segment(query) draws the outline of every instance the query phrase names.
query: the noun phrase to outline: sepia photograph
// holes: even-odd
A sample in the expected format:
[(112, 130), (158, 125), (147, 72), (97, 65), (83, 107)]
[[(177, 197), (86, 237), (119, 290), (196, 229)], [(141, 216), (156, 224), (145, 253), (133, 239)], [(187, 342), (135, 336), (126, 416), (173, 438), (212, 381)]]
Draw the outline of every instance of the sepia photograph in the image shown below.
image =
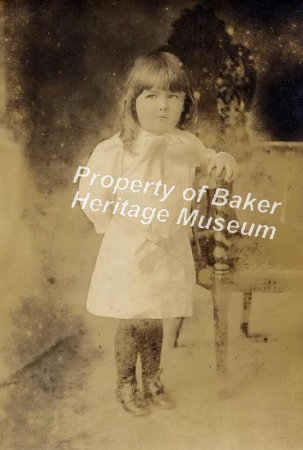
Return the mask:
[(0, 222), (0, 449), (7, 450), (295, 450), (303, 449), (303, 254), (301, 248), (303, 241), (303, 0), (152, 0), (0, 0), (0, 196), (2, 211)]

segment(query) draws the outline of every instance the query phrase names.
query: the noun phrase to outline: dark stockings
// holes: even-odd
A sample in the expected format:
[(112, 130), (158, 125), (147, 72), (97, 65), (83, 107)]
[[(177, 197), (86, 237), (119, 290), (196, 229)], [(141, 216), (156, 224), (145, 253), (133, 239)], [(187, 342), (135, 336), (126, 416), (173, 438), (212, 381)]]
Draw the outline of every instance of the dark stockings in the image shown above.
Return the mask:
[(115, 352), (118, 375), (120, 383), (131, 382), (136, 382), (136, 365), (138, 354), (140, 353), (142, 368), (142, 379), (144, 380), (153, 378), (159, 370), (160, 366), (161, 353), (163, 337), (163, 322), (159, 319), (122, 319), (119, 323), (115, 339)]

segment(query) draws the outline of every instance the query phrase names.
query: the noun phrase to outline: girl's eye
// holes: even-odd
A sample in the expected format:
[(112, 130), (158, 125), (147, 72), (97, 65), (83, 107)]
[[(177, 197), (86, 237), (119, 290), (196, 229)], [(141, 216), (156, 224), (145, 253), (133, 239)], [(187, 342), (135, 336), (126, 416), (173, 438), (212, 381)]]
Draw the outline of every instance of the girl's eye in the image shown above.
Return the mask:
[(169, 94), (168, 97), (171, 98), (179, 98), (178, 94)]
[(148, 98), (154, 98), (157, 96), (154, 94), (149, 94), (145, 97)]

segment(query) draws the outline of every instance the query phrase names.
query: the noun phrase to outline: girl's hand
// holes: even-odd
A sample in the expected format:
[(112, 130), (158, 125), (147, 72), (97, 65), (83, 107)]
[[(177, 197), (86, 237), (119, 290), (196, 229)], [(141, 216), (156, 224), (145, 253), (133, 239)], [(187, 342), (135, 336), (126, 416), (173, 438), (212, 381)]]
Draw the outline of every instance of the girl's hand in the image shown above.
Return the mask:
[(239, 170), (239, 166), (233, 156), (229, 154), (224, 152), (220, 152), (210, 161), (207, 172), (209, 176), (213, 170), (216, 169), (215, 174), (216, 178), (219, 178), (225, 170), (224, 178), (227, 183), (229, 183), (233, 181), (237, 178)]

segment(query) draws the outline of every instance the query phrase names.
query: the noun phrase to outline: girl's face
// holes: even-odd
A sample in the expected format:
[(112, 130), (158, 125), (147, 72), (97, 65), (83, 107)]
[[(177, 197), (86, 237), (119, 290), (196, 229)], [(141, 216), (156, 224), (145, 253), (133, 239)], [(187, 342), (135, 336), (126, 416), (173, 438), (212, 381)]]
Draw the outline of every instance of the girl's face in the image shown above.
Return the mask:
[(150, 90), (145, 90), (136, 98), (136, 111), (140, 127), (146, 131), (156, 133), (164, 133), (174, 129), (179, 122), (183, 109), (185, 96), (184, 92), (172, 92), (168, 90), (163, 90), (155, 87)]

